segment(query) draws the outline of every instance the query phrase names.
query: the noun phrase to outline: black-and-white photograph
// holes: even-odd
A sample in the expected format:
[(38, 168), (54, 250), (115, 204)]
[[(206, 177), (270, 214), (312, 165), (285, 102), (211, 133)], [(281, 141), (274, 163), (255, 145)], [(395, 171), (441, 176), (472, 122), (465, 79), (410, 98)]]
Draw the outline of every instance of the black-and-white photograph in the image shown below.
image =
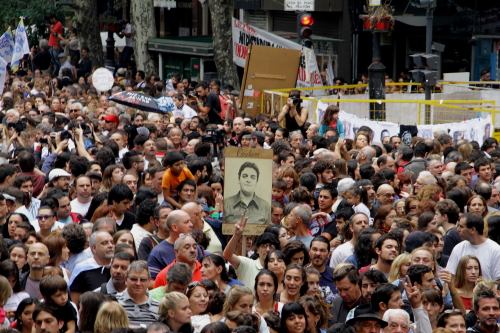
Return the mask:
[(269, 224), (271, 213), (272, 179), (272, 154), (268, 159), (258, 155), (268, 152), (259, 149), (243, 148), (236, 148), (236, 153), (240, 157), (230, 157), (226, 155), (225, 162), (226, 170), (234, 171), (228, 174), (224, 190), (225, 195), (224, 204), (224, 223), (236, 223), (240, 218), (243, 213), (248, 219), (248, 224)]

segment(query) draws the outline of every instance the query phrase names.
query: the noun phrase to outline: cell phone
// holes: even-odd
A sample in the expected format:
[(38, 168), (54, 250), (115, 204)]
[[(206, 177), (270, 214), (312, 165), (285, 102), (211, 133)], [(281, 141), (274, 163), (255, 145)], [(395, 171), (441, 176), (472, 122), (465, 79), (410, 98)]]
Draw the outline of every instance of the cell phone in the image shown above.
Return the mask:
[(245, 125), (247, 126), (251, 126), (251, 121), (244, 121)]

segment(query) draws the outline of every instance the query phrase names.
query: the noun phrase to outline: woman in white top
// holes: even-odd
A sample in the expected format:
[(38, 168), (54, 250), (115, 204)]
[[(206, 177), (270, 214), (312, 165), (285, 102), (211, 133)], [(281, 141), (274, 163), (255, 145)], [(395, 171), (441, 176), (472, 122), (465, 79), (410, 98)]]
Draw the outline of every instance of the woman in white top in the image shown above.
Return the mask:
[(62, 269), (65, 281), (69, 284), (70, 272), (66, 269), (60, 267), (64, 262), (68, 261), (70, 251), (67, 245), (66, 239), (61, 236), (57, 235), (50, 235), (42, 242), (48, 247), (50, 259), (47, 266), (57, 267)]

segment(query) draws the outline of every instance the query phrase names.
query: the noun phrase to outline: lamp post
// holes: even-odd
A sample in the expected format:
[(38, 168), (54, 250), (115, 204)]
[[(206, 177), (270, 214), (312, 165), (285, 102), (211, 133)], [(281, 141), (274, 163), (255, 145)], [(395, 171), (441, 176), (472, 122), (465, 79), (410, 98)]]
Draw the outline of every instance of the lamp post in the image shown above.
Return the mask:
[[(114, 29), (111, 28), (112, 23), (108, 21), (108, 36), (106, 40), (106, 52), (105, 67), (114, 72), (116, 66), (114, 52), (114, 48), (115, 42), (113, 34), (114, 34)], [(113, 0), (108, 0), (108, 12), (110, 13), (109, 17), (113, 17)]]

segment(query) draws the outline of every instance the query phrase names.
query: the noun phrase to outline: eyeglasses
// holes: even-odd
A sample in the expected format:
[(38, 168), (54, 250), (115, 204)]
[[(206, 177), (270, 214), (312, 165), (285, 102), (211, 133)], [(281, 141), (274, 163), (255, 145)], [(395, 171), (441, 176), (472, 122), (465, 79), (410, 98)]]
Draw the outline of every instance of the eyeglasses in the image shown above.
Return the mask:
[(54, 217), (54, 215), (39, 215), (35, 217), (39, 220), (47, 220)]
[(393, 198), (397, 195), (394, 193), (388, 193), (384, 194), (380, 194), (383, 196), (387, 198), (393, 197)]
[(276, 249), (276, 246), (273, 244), (261, 244), (260, 243), (259, 248), (264, 249), (268, 248), (272, 250)]
[(80, 110), (78, 109), (70, 109), (70, 112), (80, 112)]
[(442, 313), (447, 314), (463, 314), (462, 310), (460, 309), (455, 309), (453, 310), (446, 310)]
[(417, 205), (413, 205), (409, 207), (411, 209), (409, 210), (416, 209), (417, 209)]
[(129, 277), (127, 278), (134, 283), (136, 283), (140, 280), (141, 283), (147, 283), (149, 279), (145, 278)]

